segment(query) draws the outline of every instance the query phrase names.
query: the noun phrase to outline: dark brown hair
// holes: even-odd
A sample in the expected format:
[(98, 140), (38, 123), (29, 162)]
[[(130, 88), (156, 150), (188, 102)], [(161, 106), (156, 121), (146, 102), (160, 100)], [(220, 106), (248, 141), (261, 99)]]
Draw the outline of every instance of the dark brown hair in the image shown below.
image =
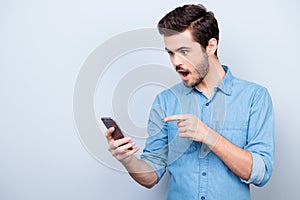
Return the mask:
[[(215, 38), (219, 42), (219, 30), (217, 21), (214, 16), (213, 12), (207, 10), (202, 4), (196, 5), (190, 4), (179, 7), (168, 13), (159, 21), (158, 25), (159, 33), (165, 36), (170, 36), (185, 31), (186, 29), (190, 29), (192, 35), (194, 40), (200, 44), (205, 50), (207, 48), (208, 42), (211, 38)], [(217, 55), (217, 51), (216, 49), (215, 55)]]

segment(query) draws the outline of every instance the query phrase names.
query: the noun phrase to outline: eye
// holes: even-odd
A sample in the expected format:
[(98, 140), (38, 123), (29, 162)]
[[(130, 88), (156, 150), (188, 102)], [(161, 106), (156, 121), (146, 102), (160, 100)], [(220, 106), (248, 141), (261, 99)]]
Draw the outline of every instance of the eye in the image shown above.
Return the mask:
[(181, 54), (183, 55), (187, 55), (189, 51), (187, 50), (181, 50)]
[(167, 53), (171, 56), (175, 54), (171, 51), (167, 51)]

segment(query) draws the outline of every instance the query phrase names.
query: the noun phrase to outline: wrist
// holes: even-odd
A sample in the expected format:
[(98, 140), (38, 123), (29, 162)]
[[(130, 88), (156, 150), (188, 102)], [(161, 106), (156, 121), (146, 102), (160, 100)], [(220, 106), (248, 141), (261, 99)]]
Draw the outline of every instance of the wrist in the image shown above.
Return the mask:
[(131, 164), (133, 161), (134, 158), (135, 160), (135, 156), (134, 155), (130, 155), (132, 156), (127, 157), (124, 159), (120, 161), (122, 165), (126, 168), (130, 168)]
[(208, 131), (207, 129), (206, 135), (203, 141), (203, 143), (204, 143), (211, 149), (213, 149), (218, 143), (221, 137), (221, 135), (219, 133), (208, 127)]

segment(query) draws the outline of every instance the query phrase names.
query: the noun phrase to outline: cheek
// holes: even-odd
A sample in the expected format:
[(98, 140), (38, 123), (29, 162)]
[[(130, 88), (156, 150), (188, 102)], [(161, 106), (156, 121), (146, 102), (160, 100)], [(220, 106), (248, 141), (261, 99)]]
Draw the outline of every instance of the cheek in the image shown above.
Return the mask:
[(194, 69), (196, 65), (197, 67), (197, 60), (199, 63), (199, 58), (198, 56), (198, 60), (196, 56), (188, 55), (190, 56), (186, 56), (185, 61), (185, 65), (191, 69), (191, 71), (193, 67)]

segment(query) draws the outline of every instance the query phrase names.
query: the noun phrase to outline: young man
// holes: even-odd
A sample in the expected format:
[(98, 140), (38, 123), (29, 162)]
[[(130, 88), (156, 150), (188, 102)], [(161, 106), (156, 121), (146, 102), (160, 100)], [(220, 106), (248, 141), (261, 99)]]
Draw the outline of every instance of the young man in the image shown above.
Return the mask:
[(208, 12), (203, 5), (186, 5), (173, 10), (161, 19), (158, 25), (159, 32), (164, 36), (165, 48), (169, 55), (175, 69), (182, 78), (182, 82), (159, 94), (154, 101), (149, 117), (148, 130), (149, 136), (140, 160), (133, 155), (140, 149), (136, 147), (129, 151), (135, 144), (130, 138), (126, 138), (114, 141), (111, 135), (115, 129), (108, 129), (106, 136), (109, 143), (109, 150), (115, 158), (121, 162), (136, 181), (147, 188), (153, 187), (162, 177), (167, 169), (170, 175), (168, 191), (168, 199), (186, 199), (190, 200), (197, 199), (207, 199), (220, 200), (226, 199), (235, 200), (250, 199), (249, 183), (262, 187), (270, 178), (272, 172), (274, 159), (274, 136), (273, 111), (271, 99), (266, 89), (259, 85), (236, 78), (231, 73), (228, 67), (220, 64), (217, 55), (219, 32), (217, 21), (212, 12)]

